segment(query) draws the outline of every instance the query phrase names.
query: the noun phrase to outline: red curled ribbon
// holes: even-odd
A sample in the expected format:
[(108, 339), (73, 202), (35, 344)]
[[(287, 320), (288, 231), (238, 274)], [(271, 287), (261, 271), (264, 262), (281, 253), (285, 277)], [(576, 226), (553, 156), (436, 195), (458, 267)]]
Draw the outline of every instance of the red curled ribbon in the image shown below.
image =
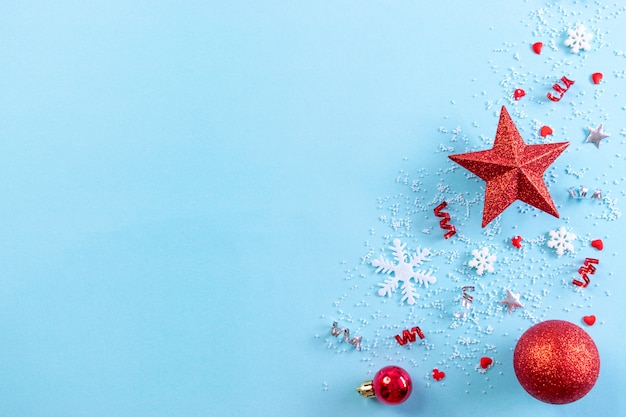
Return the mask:
[(424, 339), (426, 337), (419, 327), (414, 327), (410, 330), (403, 330), (401, 335), (396, 335), (395, 338), (397, 342), (401, 345), (405, 345), (409, 342), (416, 342), (416, 336), (420, 336), (420, 339)]
[(444, 201), (435, 208), (434, 211), (435, 216), (442, 218), (440, 221), (440, 227), (444, 230), (449, 230), (444, 235), (444, 239), (448, 239), (456, 234), (456, 229), (453, 225), (449, 224), (451, 218), (449, 213), (441, 211), (447, 207), (447, 203)]
[(591, 275), (595, 274), (596, 269), (593, 264), (598, 264), (600, 260), (593, 258), (585, 258), (584, 265), (580, 267), (578, 271), (579, 275), (583, 278), (584, 282), (574, 279), (572, 283), (583, 288), (587, 287), (590, 282), (590, 280), (587, 274), (591, 274)]

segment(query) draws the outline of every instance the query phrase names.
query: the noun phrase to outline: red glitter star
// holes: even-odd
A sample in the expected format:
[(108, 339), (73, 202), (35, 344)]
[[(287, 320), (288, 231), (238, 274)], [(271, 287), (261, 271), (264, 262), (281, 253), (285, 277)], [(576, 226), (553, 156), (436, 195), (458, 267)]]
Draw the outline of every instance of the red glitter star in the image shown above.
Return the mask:
[(570, 142), (547, 144), (527, 145), (523, 140), (504, 105), (501, 112), (493, 148), (488, 150), (452, 155), (448, 157), (487, 182), (486, 187), (482, 226), (483, 228), (515, 201), (520, 200), (558, 218), (559, 217), (556, 207), (542, 178), (545, 171), (564, 150)]

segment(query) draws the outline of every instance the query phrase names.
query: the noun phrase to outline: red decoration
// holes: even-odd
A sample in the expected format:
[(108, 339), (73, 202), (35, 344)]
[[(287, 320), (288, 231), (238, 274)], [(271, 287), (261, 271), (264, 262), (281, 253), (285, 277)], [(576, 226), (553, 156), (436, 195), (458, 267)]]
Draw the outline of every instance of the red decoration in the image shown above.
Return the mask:
[(365, 397), (376, 397), (382, 402), (389, 405), (396, 405), (402, 403), (410, 396), (412, 389), (412, 382), (408, 373), (402, 368), (395, 366), (387, 366), (378, 371), (374, 376), (373, 380), (364, 382), (357, 388), (357, 392)]
[(603, 250), (603, 241), (600, 239), (596, 239), (591, 242), (591, 246), (600, 251)]
[(440, 371), (436, 368), (434, 368), (432, 372), (433, 378), (437, 381), (439, 381), (445, 377), (445, 372), (441, 371)]
[(522, 248), (521, 247), (522, 237), (518, 235), (512, 238), (512, 245), (518, 249)]
[(603, 74), (599, 72), (595, 72), (597, 73), (593, 73), (591, 77), (594, 84), (599, 84), (603, 77)]
[(532, 47), (533, 51), (537, 54), (540, 54), (542, 50), (543, 44), (542, 42), (537, 42), (532, 45)]
[(587, 273), (591, 274), (595, 274), (596, 269), (594, 265), (599, 263), (599, 259), (589, 258), (585, 258), (584, 265), (579, 268), (578, 272), (585, 282), (574, 279), (572, 283), (583, 288), (587, 287), (590, 282), (590, 280)]
[(419, 327), (414, 327), (410, 330), (403, 330), (402, 335), (396, 335), (395, 338), (397, 342), (401, 345), (405, 345), (409, 342), (416, 342), (416, 336), (419, 336), (420, 339), (424, 339), (425, 335), (424, 334)]
[(590, 391), (598, 378), (600, 367), (600, 361), (597, 348), (591, 337), (581, 328), (569, 322), (558, 320), (549, 320), (533, 326), (524, 333), (519, 340), (514, 352), (513, 362), (515, 373), (522, 387), (532, 396), (544, 402), (554, 404), (566, 404), (580, 399)]
[(595, 315), (591, 315), (589, 316), (585, 316), (583, 317), (583, 321), (589, 326), (595, 325), (596, 317)]
[(523, 89), (519, 89), (519, 88), (515, 90), (514, 91), (514, 98), (517, 102), (519, 100), (526, 95), (526, 93)]
[(492, 149), (448, 156), (454, 161), (487, 182), (482, 223), (483, 228), (515, 201), (520, 200), (556, 217), (559, 217), (556, 207), (542, 178), (544, 172), (550, 165), (565, 149), (570, 144), (566, 142), (546, 144), (527, 145), (523, 140), (505, 107), (503, 105), (500, 117), (493, 148)]
[(449, 213), (441, 211), (447, 207), (447, 203), (444, 201), (435, 208), (434, 211), (435, 216), (442, 218), (440, 221), (440, 227), (444, 230), (449, 230), (444, 235), (444, 239), (448, 239), (456, 234), (456, 230), (454, 226), (449, 223), (451, 218)]
[(553, 130), (548, 126), (542, 126), (540, 133), (541, 137), (546, 137), (547, 135), (551, 135), (553, 134)]
[(482, 357), (480, 360), (480, 365), (482, 369), (486, 369), (492, 365), (493, 363), (493, 359), (488, 357)]
[(570, 88), (570, 86), (574, 84), (574, 81), (567, 79), (564, 75), (561, 79), (561, 80), (565, 86), (565, 88), (561, 87), (558, 83), (553, 85), (553, 90), (555, 90), (558, 94), (559, 92), (559, 96), (554, 96), (550, 93), (547, 93), (547, 98), (552, 101), (556, 102), (560, 101), (560, 100), (565, 92)]

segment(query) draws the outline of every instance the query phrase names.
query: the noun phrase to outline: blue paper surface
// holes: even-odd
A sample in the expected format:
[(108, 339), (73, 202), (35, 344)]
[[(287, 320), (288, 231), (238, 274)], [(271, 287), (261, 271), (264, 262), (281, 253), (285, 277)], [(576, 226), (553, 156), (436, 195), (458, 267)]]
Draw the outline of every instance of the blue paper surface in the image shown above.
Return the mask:
[[(447, 2), (439, 4), (406, 1), (230, 2), (67, 1), (0, 4), (0, 263), (3, 267), (0, 283), (0, 416), (314, 416), (327, 415), (436, 416), (501, 415), (540, 416), (624, 415), (623, 317), (622, 238), (626, 231), (620, 215), (624, 176), (624, 5), (581, 1)], [(507, 106), (526, 143), (572, 142), (544, 176), (561, 217), (555, 218), (517, 202), (491, 226), (481, 229), (483, 183), (450, 161), (446, 155), (491, 148), (501, 105)], [(599, 348), (602, 366), (597, 384), (586, 397), (568, 406), (545, 405), (526, 394), (515, 378), (511, 360), (516, 341), (534, 321), (564, 319), (585, 327)], [(383, 278), (370, 263), (372, 258), (392, 257), (388, 247), (395, 238), (407, 244), (407, 250), (430, 248), (436, 284), (417, 287), (420, 297), (415, 306), (376, 295)], [(354, 388), (390, 363), (404, 367), (414, 379), (413, 395), (396, 408), (359, 397)], [(549, 232), (563, 226), (577, 235), (574, 253), (559, 257), (545, 244)], [(564, 45), (568, 30), (581, 23), (594, 35), (590, 50), (574, 54)], [(473, 250), (485, 246), (498, 255), (493, 272), (479, 276), (467, 265)], [(455, 319), (452, 313), (460, 308), (460, 286), (475, 285), (476, 322)], [(431, 209), (444, 198), (459, 234), (446, 241)], [(579, 290), (570, 283), (586, 256), (600, 259), (589, 287)], [(364, 338), (361, 352), (329, 334), (333, 320)], [(399, 347), (392, 336), (419, 324), (426, 340)], [(500, 303), (506, 287), (520, 293), (525, 307), (508, 314)], [(563, 75), (576, 82), (558, 103), (545, 98)], [(602, 124), (611, 135), (598, 147), (586, 142), (587, 128)], [(583, 186), (602, 189), (604, 200), (570, 197), (568, 189)], [(475, 368), (481, 355), (496, 361), (484, 374)], [(447, 372), (442, 382), (431, 379), (433, 367)], [(514, 235), (524, 236), (520, 251), (509, 243)], [(588, 244), (598, 237), (605, 243), (601, 253)], [(582, 316), (597, 315), (595, 326), (583, 325)], [(555, 134), (542, 139), (540, 126), (549, 125)], [(605, 74), (600, 85), (590, 81), (593, 72)], [(530, 48), (537, 41), (545, 43), (540, 56)], [(518, 87), (527, 92), (518, 102), (511, 97)]]

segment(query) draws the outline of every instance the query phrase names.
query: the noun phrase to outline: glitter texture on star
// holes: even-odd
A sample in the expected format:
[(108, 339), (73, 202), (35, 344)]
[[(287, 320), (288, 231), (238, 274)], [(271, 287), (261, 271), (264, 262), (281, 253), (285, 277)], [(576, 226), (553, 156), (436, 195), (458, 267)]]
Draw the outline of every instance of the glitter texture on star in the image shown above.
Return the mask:
[(501, 112), (493, 148), (488, 150), (451, 155), (450, 159), (467, 169), (480, 178), (486, 181), (486, 188), (482, 224), (482, 228), (487, 225), (515, 201), (519, 200), (559, 218), (557, 209), (543, 180), (543, 175), (546, 170), (567, 147), (569, 142), (529, 145), (525, 143), (505, 107), (502, 106)]

